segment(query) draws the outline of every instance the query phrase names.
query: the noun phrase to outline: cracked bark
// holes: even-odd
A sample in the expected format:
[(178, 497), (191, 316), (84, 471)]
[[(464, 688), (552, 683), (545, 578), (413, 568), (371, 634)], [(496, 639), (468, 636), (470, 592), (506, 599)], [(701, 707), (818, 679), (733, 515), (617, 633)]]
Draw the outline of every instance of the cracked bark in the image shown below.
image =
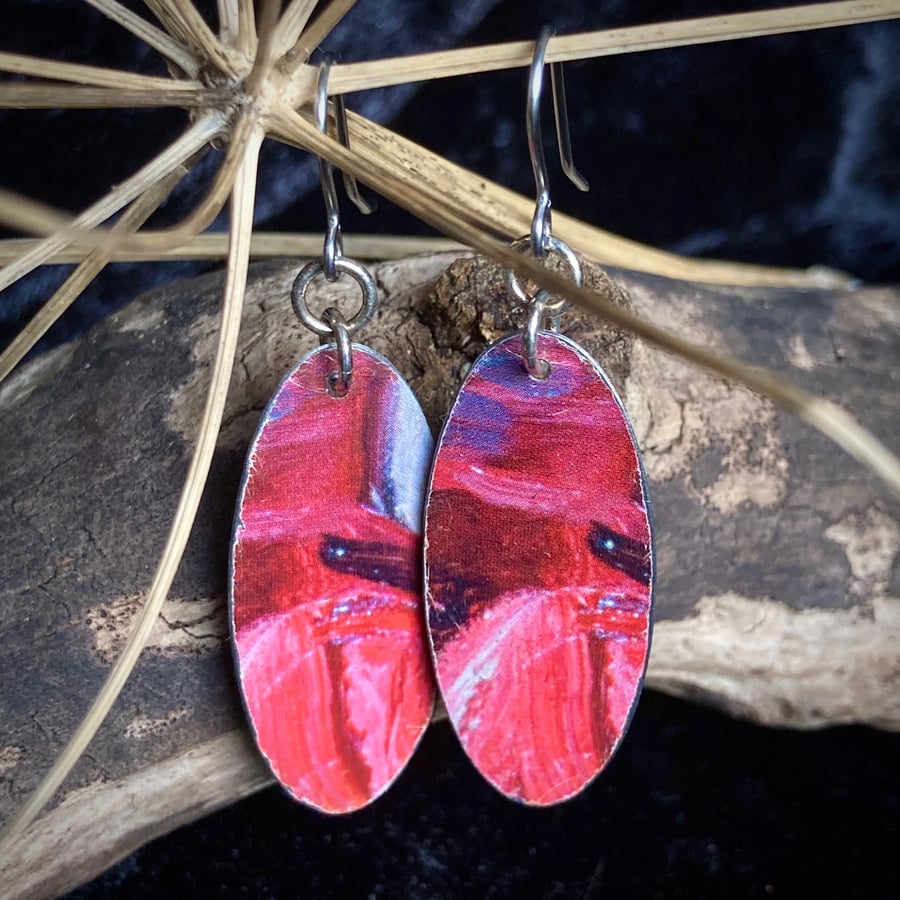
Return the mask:
[[(657, 619), (648, 684), (766, 724), (804, 728), (849, 721), (900, 728), (900, 589), (898, 508), (875, 479), (814, 432), (744, 390), (707, 376), (583, 316), (568, 314), (561, 328), (590, 350), (609, 372), (631, 414), (652, 485), (658, 556)], [(0, 819), (5, 819), (34, 786), (79, 721), (127, 635), (154, 567), (187, 465), (213, 353), (221, 279), (215, 275), (148, 293), (82, 339), (33, 361), (0, 389), (3, 571), (0, 577), (0, 723)], [(317, 343), (290, 313), (289, 290), (298, 265), (290, 262), (256, 266), (248, 288), (241, 347), (209, 486), (170, 600), (133, 677), (109, 719), (50, 810), (25, 837), (1, 871), (6, 896), (51, 896), (84, 881), (146, 840), (269, 783), (269, 777), (247, 737), (231, 667), (223, 604), (233, 504), (246, 449), (262, 409), (286, 370)], [(892, 369), (900, 350), (900, 294), (875, 287), (850, 293), (716, 289), (618, 271), (614, 282), (588, 265), (586, 283), (638, 311), (715, 348), (767, 366), (844, 405), (892, 447), (898, 445), (897, 401)], [(406, 376), (437, 429), (466, 368), (484, 346), (518, 325), (500, 271), (482, 262), (443, 254), (384, 264), (376, 272), (383, 298), (375, 319), (360, 336)], [(311, 292), (310, 305), (356, 304), (355, 286), (339, 284)]]

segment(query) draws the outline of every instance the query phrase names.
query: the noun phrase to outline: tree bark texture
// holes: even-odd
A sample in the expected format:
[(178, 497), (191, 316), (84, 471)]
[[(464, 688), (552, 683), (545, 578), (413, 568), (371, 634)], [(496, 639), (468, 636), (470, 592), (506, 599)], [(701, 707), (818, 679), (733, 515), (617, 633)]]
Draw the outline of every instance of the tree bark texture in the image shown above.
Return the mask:
[[(876, 478), (811, 429), (740, 386), (723, 382), (580, 314), (568, 313), (561, 326), (604, 364), (630, 412), (650, 481), (657, 546), (656, 624), (647, 684), (767, 725), (804, 728), (856, 721), (888, 729), (900, 728), (900, 510)], [(76, 727), (128, 636), (157, 561), (187, 468), (214, 352), (222, 277), (213, 275), (146, 294), (78, 341), (34, 359), (0, 389), (0, 529), (5, 558), (0, 581), (0, 819), (7, 819), (37, 783)], [(7, 897), (51, 896), (84, 881), (151, 838), (260, 788), (271, 780), (247, 733), (234, 678), (225, 612), (227, 560), (234, 503), (246, 450), (264, 405), (286, 371), (317, 342), (293, 317), (288, 296), (296, 261), (256, 266), (248, 287), (239, 355), (213, 469), (187, 553), (149, 646), (106, 723), (51, 807), (0, 865), (0, 877)], [(586, 284), (699, 342), (765, 366), (843, 405), (890, 446), (898, 447), (897, 361), (900, 357), (900, 292), (882, 287), (847, 292), (712, 288), (628, 272), (605, 274), (587, 265)], [(393, 361), (415, 390), (436, 430), (469, 364), (488, 343), (522, 324), (495, 265), (470, 257), (444, 253), (374, 266), (382, 297), (376, 319), (357, 337)], [(322, 285), (310, 291), (313, 308), (356, 303), (355, 284)]]

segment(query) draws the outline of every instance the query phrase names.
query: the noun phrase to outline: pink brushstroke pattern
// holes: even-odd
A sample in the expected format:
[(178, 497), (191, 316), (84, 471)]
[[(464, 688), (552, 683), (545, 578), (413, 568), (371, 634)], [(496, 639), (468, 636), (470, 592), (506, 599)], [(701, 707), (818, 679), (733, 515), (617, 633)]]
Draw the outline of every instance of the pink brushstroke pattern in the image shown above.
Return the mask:
[(530, 377), (523, 366), (519, 337), (504, 339), (478, 358), (464, 383), (439, 442), (426, 514), (426, 598), (439, 687), (465, 750), (484, 776), (503, 794), (530, 804), (545, 805), (564, 800), (581, 790), (605, 766), (621, 740), (639, 693), (649, 649), (652, 571), (650, 526), (643, 478), (633, 437), (618, 399), (591, 359), (571, 341), (559, 335), (541, 334), (538, 352), (553, 368), (544, 382)]
[(414, 751), (433, 712), (434, 688), (424, 631), (420, 584), (421, 506), (433, 442), (422, 412), (406, 384), (387, 362), (365, 347), (353, 346), (354, 377), (347, 397), (335, 398), (326, 391), (326, 377), (335, 366), (333, 348), (319, 348), (286, 377), (267, 409), (247, 460), (244, 485), (238, 508), (232, 559), (231, 609), (238, 672), (248, 714), (259, 746), (276, 776), (296, 798), (329, 813), (349, 812), (371, 802), (393, 782)]

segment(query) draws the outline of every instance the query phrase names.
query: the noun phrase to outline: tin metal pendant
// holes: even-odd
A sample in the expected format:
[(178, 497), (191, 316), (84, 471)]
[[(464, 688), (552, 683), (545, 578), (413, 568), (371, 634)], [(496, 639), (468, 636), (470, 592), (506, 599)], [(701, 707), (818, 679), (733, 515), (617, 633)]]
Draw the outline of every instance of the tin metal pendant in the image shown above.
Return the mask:
[(333, 343), (313, 351), (285, 378), (265, 412), (248, 457), (236, 515), (231, 564), (230, 607), (237, 670), (245, 705), (258, 745), (278, 780), (298, 799), (328, 813), (346, 813), (364, 806), (387, 789), (412, 755), (433, 713), (434, 687), (421, 610), (421, 521), (424, 487), (434, 445), (424, 415), (406, 383), (387, 361), (365, 346), (353, 344), (353, 381), (342, 397), (327, 388), (337, 354)]
[(583, 789), (605, 766), (621, 741), (638, 698), (649, 652), (653, 573), (652, 542), (646, 483), (633, 434), (620, 401), (602, 370), (576, 343), (558, 333), (542, 332), (536, 335), (538, 357), (550, 365), (546, 378), (533, 377), (525, 368), (521, 336), (508, 337), (487, 350), (471, 367), (439, 439), (426, 510), (425, 557), (428, 623), (439, 685), (451, 720), (468, 755), (487, 780), (508, 797), (538, 806), (563, 801)]

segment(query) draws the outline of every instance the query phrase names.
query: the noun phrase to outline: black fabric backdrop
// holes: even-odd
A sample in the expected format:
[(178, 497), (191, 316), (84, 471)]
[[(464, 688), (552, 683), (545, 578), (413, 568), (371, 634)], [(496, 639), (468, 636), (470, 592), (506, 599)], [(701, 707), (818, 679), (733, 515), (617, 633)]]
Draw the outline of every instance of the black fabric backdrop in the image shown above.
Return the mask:
[[(387, 796), (357, 816), (329, 820), (293, 804), (276, 788), (156, 842), (72, 896), (82, 898), (205, 895), (279, 897), (895, 897), (900, 895), (898, 737), (852, 727), (805, 735), (761, 729), (649, 693), (644, 697), (625, 745), (604, 775), (581, 797), (557, 809), (534, 812), (500, 799), (473, 771), (446, 726), (432, 729), (408, 771)], [(797, 266), (821, 264), (846, 270), (869, 282), (900, 279), (900, 25), (893, 23), (597, 60), (567, 67), (575, 160), (593, 186), (582, 196), (553, 169), (554, 207), (638, 240), (686, 253)], [(563, 0), (553, 5), (527, 0), (433, 0), (427, 3), (363, 0), (325, 45), (348, 61), (453, 46), (534, 37), (545, 21), (564, 32), (777, 6), (766, 2)], [(185, 124), (178, 111), (0, 112), (0, 184), (71, 210), (83, 207), (165, 145)], [(524, 73), (517, 71), (351, 95), (353, 108), (514, 189), (533, 190), (524, 137)], [(66, 0), (1, 0), (0, 48), (162, 73), (159, 60), (84, 4)], [(262, 157), (257, 221), (263, 227), (318, 231), (324, 222), (313, 162), (294, 150), (271, 144)], [(53, 330), (41, 347), (71, 339), (112, 310), (161, 281), (206, 270), (202, 263), (112, 266)], [(0, 297), (0, 343), (8, 339), (69, 270), (44, 268)], [(428, 233), (426, 228), (386, 202), (367, 220), (343, 202), (345, 232)], [(217, 162), (215, 153), (156, 216), (155, 225), (175, 221), (198, 200)]]

